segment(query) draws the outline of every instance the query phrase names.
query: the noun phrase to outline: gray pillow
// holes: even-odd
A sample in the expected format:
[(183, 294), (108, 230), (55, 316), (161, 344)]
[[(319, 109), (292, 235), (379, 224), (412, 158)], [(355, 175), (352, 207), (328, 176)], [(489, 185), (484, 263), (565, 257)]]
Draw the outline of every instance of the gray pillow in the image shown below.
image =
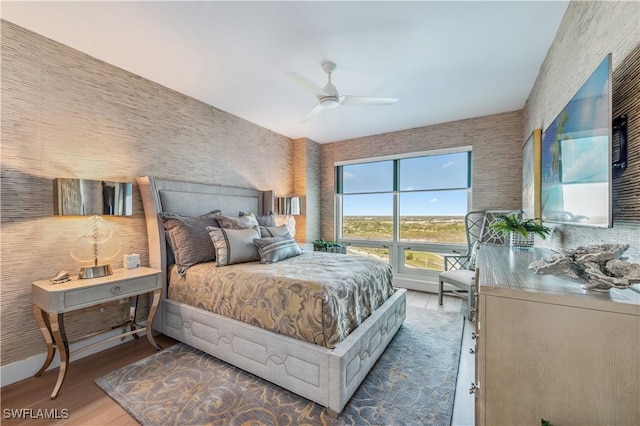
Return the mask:
[(270, 227), (260, 226), (260, 231), (262, 239), (263, 238), (279, 236), (288, 236), (289, 238), (293, 238), (289, 232), (289, 228), (285, 225), (276, 226)]
[(220, 228), (231, 229), (244, 229), (251, 228), (259, 226), (259, 225), (255, 216), (253, 213), (250, 213), (240, 217), (234, 217), (224, 216), (220, 214), (216, 216)]
[(256, 246), (257, 246), (260, 257), (261, 263), (275, 263), (275, 262), (302, 254), (301, 250), (295, 240), (289, 235), (285, 236), (280, 236), (265, 238), (258, 238), (253, 241)]
[[(276, 226), (275, 218), (272, 212), (269, 212), (263, 215), (255, 216), (259, 226), (264, 226), (271, 227)], [(248, 213), (242, 212), (243, 211), (239, 212), (239, 216), (242, 217), (248, 215)]]
[(187, 216), (165, 213), (160, 214), (170, 245), (174, 255), (179, 274), (184, 275), (189, 267), (196, 264), (215, 260), (216, 253), (206, 227), (219, 227), (216, 217), (220, 212), (220, 210), (216, 210), (197, 217)]
[(206, 227), (216, 252), (216, 266), (222, 266), (260, 260), (260, 256), (257, 248), (253, 240), (260, 237), (258, 227), (242, 229), (230, 229), (211, 227)]

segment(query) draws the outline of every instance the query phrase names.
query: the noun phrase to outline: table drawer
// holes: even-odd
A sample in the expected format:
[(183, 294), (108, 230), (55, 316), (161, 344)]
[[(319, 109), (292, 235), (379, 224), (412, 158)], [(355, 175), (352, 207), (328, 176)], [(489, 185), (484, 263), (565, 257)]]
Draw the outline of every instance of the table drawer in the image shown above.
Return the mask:
[(67, 308), (95, 302), (103, 300), (115, 299), (142, 292), (151, 290), (157, 287), (157, 275), (143, 277), (91, 287), (68, 291), (64, 295), (64, 307)]

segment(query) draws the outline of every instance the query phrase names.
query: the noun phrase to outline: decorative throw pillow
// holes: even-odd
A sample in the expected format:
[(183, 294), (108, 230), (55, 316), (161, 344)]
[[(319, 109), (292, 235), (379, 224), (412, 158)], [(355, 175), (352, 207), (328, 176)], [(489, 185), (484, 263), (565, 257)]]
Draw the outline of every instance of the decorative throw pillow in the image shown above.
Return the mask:
[(255, 216), (253, 213), (250, 213), (240, 217), (236, 217), (224, 216), (220, 214), (216, 216), (216, 218), (221, 228), (230, 229), (244, 229), (251, 228), (259, 226), (259, 225)]
[[(276, 226), (275, 218), (272, 212), (269, 212), (263, 215), (255, 216), (259, 226)], [(242, 211), (238, 213), (240, 217), (247, 216), (248, 214)], [(251, 214), (253, 213), (248, 213)]]
[(293, 238), (289, 231), (288, 227), (285, 225), (279, 225), (281, 226), (270, 227), (260, 226), (261, 237), (264, 238), (279, 236), (288, 236), (289, 238)]
[(258, 227), (242, 229), (231, 229), (211, 227), (206, 227), (216, 252), (216, 266), (223, 266), (260, 260), (260, 256), (257, 248), (253, 240), (260, 237)]
[(196, 264), (215, 260), (216, 253), (206, 228), (209, 227), (219, 227), (216, 216), (221, 213), (219, 209), (197, 217), (163, 213), (160, 215), (175, 259), (179, 274), (184, 275), (189, 267)]
[(275, 263), (275, 262), (302, 254), (301, 250), (295, 240), (288, 235), (279, 236), (266, 238), (258, 238), (253, 240), (258, 249), (260, 259), (262, 263)]

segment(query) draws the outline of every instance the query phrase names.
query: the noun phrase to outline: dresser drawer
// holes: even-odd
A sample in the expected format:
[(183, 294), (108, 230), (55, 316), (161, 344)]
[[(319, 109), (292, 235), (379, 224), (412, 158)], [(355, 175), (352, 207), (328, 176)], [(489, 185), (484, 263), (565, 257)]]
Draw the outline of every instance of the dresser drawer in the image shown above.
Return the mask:
[(157, 276), (154, 275), (126, 280), (115, 283), (111, 283), (68, 291), (64, 293), (64, 307), (68, 308), (90, 303), (94, 304), (99, 301), (106, 301), (110, 299), (117, 299), (138, 293), (149, 291), (157, 287)]

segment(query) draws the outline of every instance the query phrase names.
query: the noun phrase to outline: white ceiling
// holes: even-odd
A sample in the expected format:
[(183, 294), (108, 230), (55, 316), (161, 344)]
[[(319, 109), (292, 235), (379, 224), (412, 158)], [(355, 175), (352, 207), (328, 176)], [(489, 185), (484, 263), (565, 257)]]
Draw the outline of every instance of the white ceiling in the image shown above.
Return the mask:
[[(177, 1), (151, 2), (39, 2), (1, 1), (2, 18), (122, 68), (291, 138), (305, 137), (323, 143), (515, 110), (523, 107), (567, 6), (567, 1), (516, 1), (310, 2), (181, 2)], [(338, 64), (332, 79), (340, 94), (400, 98), (393, 106), (345, 106), (325, 111), (302, 125), (301, 120), (316, 103), (315, 96), (286, 77), (286, 72), (296, 72), (321, 87), (327, 82), (320, 65), (326, 59)]]

